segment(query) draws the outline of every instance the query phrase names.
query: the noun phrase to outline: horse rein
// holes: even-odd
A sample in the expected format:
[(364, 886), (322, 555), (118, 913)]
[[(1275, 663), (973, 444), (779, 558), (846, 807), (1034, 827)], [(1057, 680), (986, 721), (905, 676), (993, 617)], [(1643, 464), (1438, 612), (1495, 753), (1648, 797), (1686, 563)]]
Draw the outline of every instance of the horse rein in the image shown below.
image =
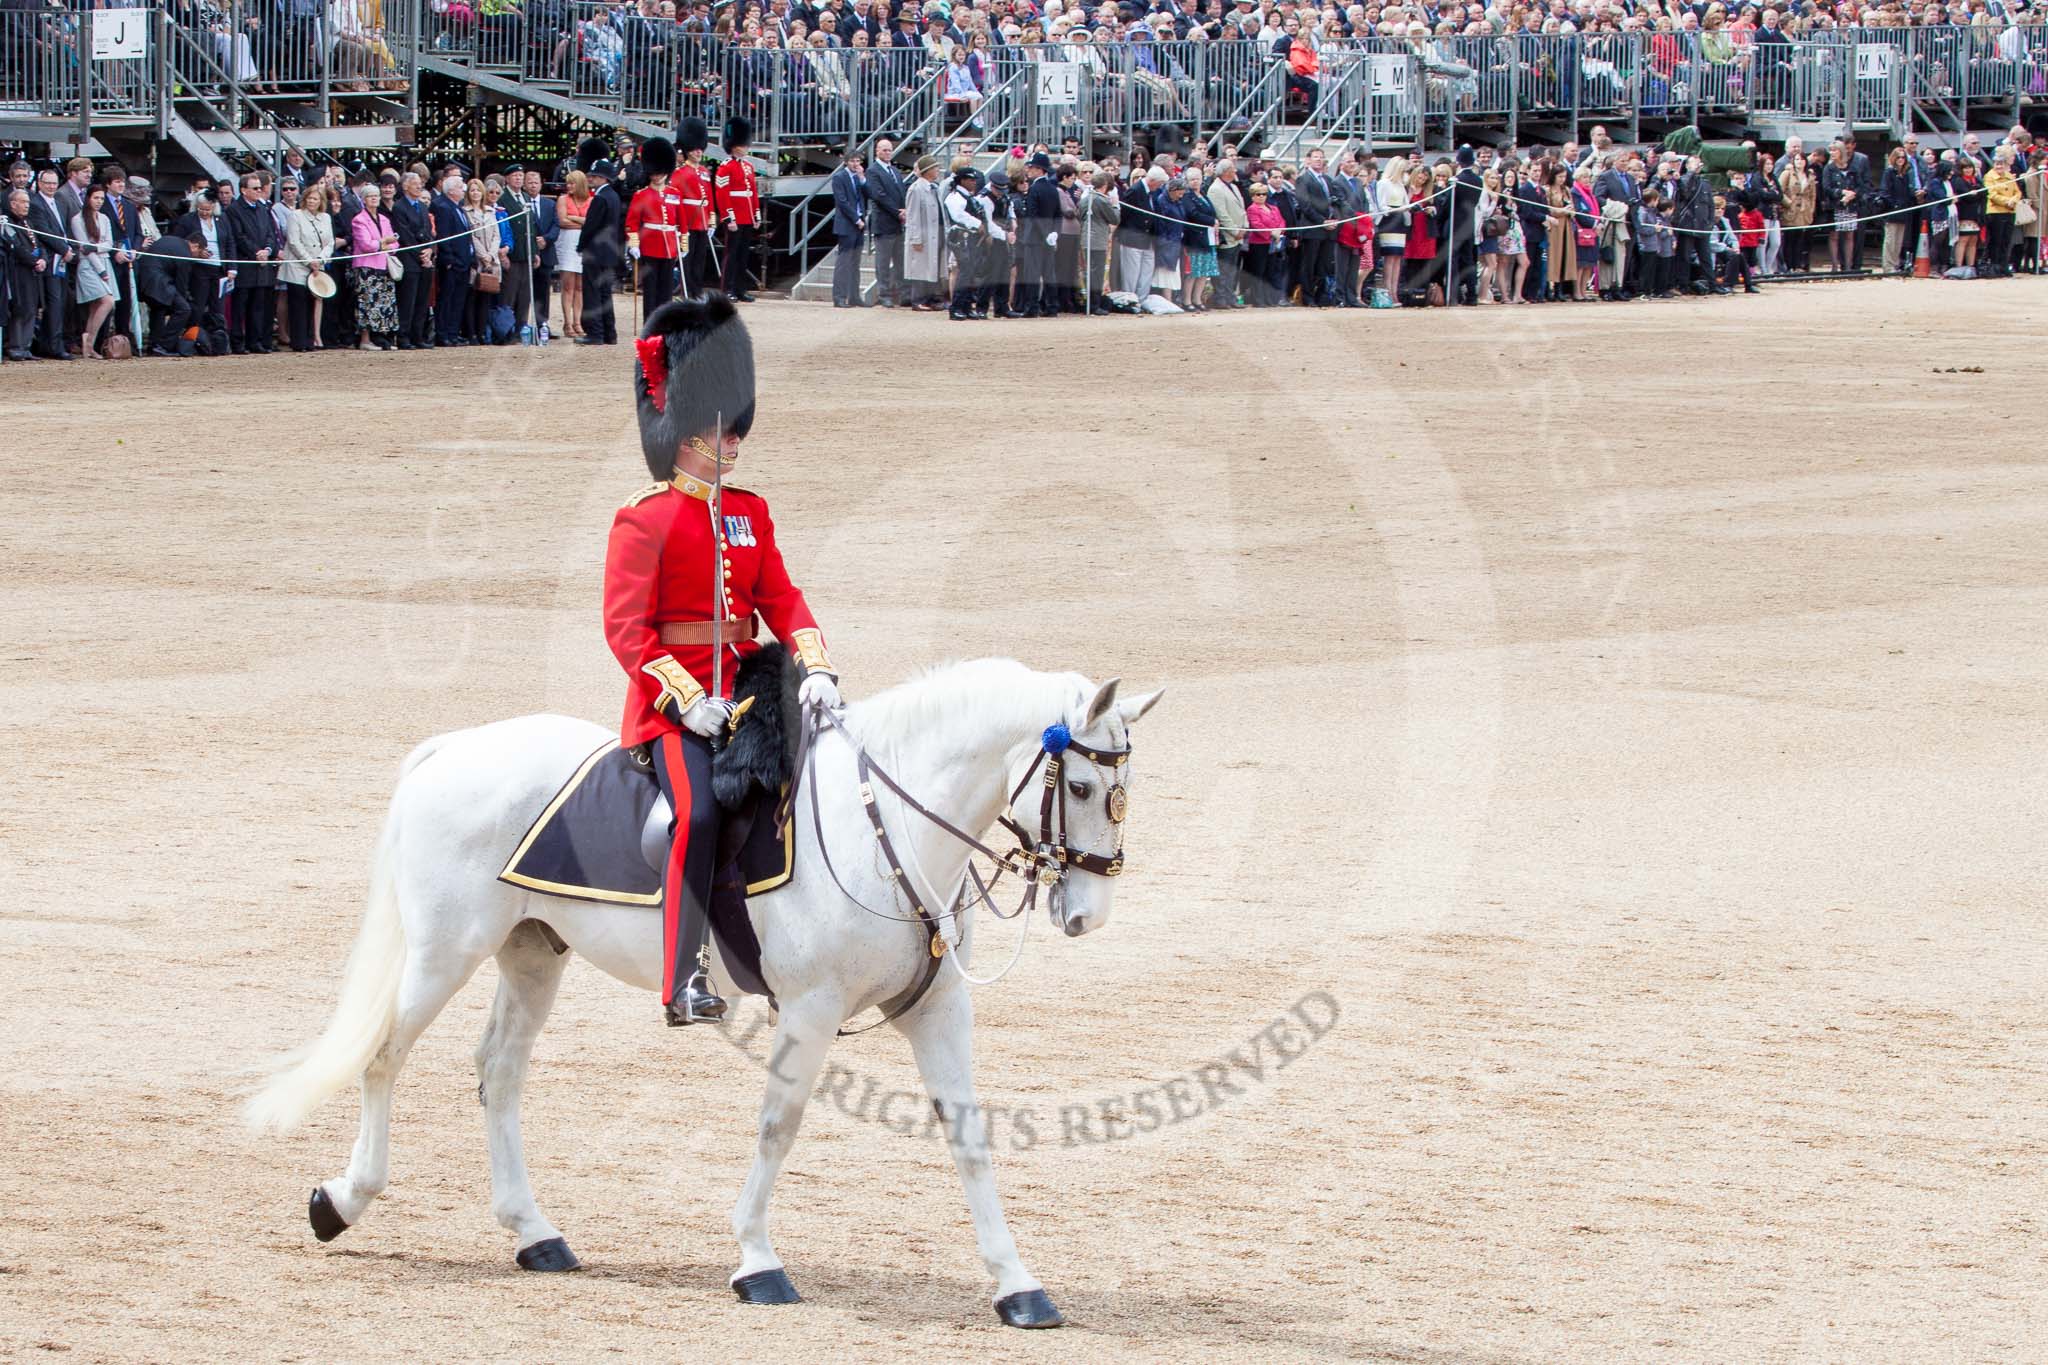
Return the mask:
[[(1071, 750), (1119, 774), (1132, 751), (1097, 749), (1074, 740), (1064, 724), (1055, 723), (1043, 732), (1039, 752), (1012, 792), (998, 821), (1018, 839), (1018, 847), (1005, 855), (925, 806), (873, 760), (836, 714), (817, 704), (808, 710), (800, 730), (794, 781), (777, 814), (777, 832), (787, 827), (798, 784), (808, 782), (810, 811), (821, 860), (842, 896), (877, 918), (922, 924), (928, 943), (916, 985), (884, 1005), (882, 1018), (857, 1030), (840, 1029), (839, 1037), (860, 1033), (902, 1016), (918, 1004), (937, 978), (947, 947), (940, 921), (958, 917), (970, 903), (965, 885), (951, 908), (935, 915), (904, 871), (880, 814), (873, 786), (879, 780), (907, 807), (958, 842), (992, 860), (997, 873), (984, 885), (970, 858), (968, 870), (978, 900), (1002, 920), (1030, 913), (1041, 886), (1046, 887), (1051, 908), (1064, 933), (1067, 927), (1066, 883), (1072, 869), (1112, 878), (1123, 872), (1123, 823), (1127, 810), (1127, 791), (1120, 779), (1113, 782), (1105, 798), (1106, 811), (1116, 831), (1116, 848), (1107, 856), (1072, 848), (1067, 841), (1067, 790), (1062, 778), (1065, 754)], [(896, 885), (914, 914), (901, 916), (870, 908), (846, 887), (831, 860), (823, 832), (815, 768), (815, 741), (827, 728), (838, 732), (854, 752), (862, 802), (884, 864), (883, 876)], [(1011, 817), (1010, 810), (1042, 767), (1044, 771), (1037, 839)], [(1025, 890), (1016, 910), (1005, 916), (994, 904), (991, 894), (1007, 871), (1025, 880)]]

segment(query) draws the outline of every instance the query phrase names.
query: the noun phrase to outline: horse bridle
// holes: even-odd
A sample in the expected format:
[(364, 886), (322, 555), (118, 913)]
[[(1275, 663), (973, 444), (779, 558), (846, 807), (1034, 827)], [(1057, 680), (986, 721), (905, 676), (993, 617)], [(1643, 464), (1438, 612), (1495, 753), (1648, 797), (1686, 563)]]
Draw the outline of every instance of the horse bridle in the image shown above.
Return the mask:
[[(1072, 868), (1113, 879), (1123, 872), (1123, 826), (1128, 804), (1127, 790), (1121, 780), (1121, 769), (1131, 756), (1131, 748), (1101, 750), (1074, 740), (1065, 725), (1055, 723), (1042, 734), (1040, 751), (1011, 794), (998, 821), (1018, 839), (1018, 846), (1001, 865), (1030, 879), (1019, 913), (1031, 910), (1038, 886), (1046, 886), (1054, 915), (1063, 931), (1067, 928), (1065, 883)], [(1108, 856), (1071, 848), (1067, 842), (1067, 785), (1062, 781), (1066, 754), (1074, 752), (1110, 770), (1114, 778), (1104, 797), (1105, 811), (1116, 833), (1116, 849)], [(1035, 839), (1011, 814), (1017, 800), (1042, 766), (1044, 770), (1039, 826)]]
[[(1032, 912), (1041, 885), (1047, 889), (1051, 911), (1063, 932), (1067, 930), (1066, 885), (1072, 869), (1114, 878), (1123, 871), (1123, 826), (1129, 799), (1119, 774), (1132, 749), (1099, 749), (1074, 740), (1065, 724), (1055, 723), (1042, 732), (1039, 751), (1011, 794), (998, 821), (1018, 839), (1018, 848), (1002, 854), (924, 805), (872, 759), (835, 714), (818, 705), (808, 712), (801, 728), (794, 775), (777, 819), (778, 831), (787, 825), (798, 785), (808, 781), (814, 832), (821, 859), (839, 892), (868, 913), (884, 918), (920, 923), (926, 931), (928, 948), (917, 983), (907, 992), (883, 1005), (883, 1018), (858, 1030), (840, 1030), (841, 1036), (866, 1031), (912, 1010), (934, 983), (947, 948), (940, 920), (959, 915), (970, 905), (966, 885), (945, 915), (934, 914), (904, 872), (877, 806), (873, 783), (880, 781), (909, 809), (996, 865), (996, 874), (985, 884), (970, 860), (967, 873), (975, 888), (974, 898), (1003, 920)], [(839, 731), (854, 752), (862, 802), (884, 862), (884, 877), (895, 883), (914, 913), (909, 918), (874, 910), (852, 894), (838, 876), (823, 835), (814, 761), (815, 736), (827, 728)], [(1075, 752), (1111, 770), (1117, 777), (1105, 795), (1105, 810), (1116, 831), (1116, 847), (1109, 856), (1072, 848), (1067, 841), (1067, 793), (1063, 775), (1066, 753)], [(1009, 813), (1041, 767), (1045, 771), (1036, 839)], [(1006, 915), (994, 905), (992, 894), (1005, 873), (1016, 873), (1026, 884), (1018, 907)]]

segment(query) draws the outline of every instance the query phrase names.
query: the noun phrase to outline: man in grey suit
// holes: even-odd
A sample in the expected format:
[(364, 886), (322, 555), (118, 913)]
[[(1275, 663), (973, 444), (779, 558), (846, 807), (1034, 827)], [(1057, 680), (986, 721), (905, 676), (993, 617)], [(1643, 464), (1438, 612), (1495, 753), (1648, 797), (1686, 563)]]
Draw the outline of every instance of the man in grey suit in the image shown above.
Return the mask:
[(904, 245), (904, 226), (907, 214), (907, 185), (893, 162), (894, 142), (882, 137), (875, 147), (875, 159), (866, 179), (869, 228), (874, 244), (879, 301), (884, 308), (898, 307), (901, 295)]
[(1633, 245), (1639, 234), (1639, 214), (1642, 200), (1640, 186), (1627, 168), (1627, 158), (1619, 154), (1610, 154), (1602, 159), (1602, 169), (1595, 182), (1594, 191), (1600, 202), (1618, 201), (1626, 205), (1627, 213), (1624, 222), (1628, 240), (1622, 240), (1617, 232), (1611, 247), (1613, 266), (1611, 273), (1603, 272), (1601, 296), (1611, 302), (1634, 296), (1635, 290), (1629, 287), (1629, 268)]
[[(69, 237), (71, 222), (82, 215), (85, 196), (94, 179), (94, 166), (90, 159), (78, 155), (65, 162), (63, 182), (55, 192), (55, 201), (61, 218), (63, 235)], [(67, 268), (67, 276), (63, 286), (65, 308), (59, 311), (64, 320), (62, 333), (67, 346), (83, 351), (84, 341), (80, 334), (84, 321), (84, 309), (69, 307), (73, 285)]]
[(72, 218), (82, 214), (85, 193), (91, 186), (94, 172), (91, 160), (84, 157), (73, 157), (65, 163), (65, 179), (56, 193), (57, 204), (67, 226)]

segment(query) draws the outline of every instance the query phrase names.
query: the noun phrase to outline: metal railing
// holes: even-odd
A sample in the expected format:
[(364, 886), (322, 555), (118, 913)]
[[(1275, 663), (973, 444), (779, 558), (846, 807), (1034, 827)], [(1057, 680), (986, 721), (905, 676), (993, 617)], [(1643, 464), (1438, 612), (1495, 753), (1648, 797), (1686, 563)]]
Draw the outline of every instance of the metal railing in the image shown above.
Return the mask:
[(1198, 138), (1220, 145), (1224, 141), (1242, 141), (1248, 133), (1265, 130), (1285, 112), (1286, 65), (1258, 44), (1225, 42), (1202, 44), (1194, 59), (1200, 86)]
[(46, 117), (75, 117), (80, 106), (79, 34), (77, 16), (60, 12), (0, 8), (0, 106), (17, 113)]
[(1299, 161), (1309, 147), (1331, 142), (1371, 141), (1370, 89), (1372, 53), (1354, 49), (1337, 49), (1322, 54), (1311, 89), (1298, 84), (1294, 93), (1308, 102), (1296, 124), (1279, 127), (1263, 146), (1264, 155)]
[[(248, 161), (278, 170), (288, 149), (303, 152), (270, 112), (252, 104), (247, 108), (254, 120), (245, 122), (238, 107), (237, 84), (217, 57), (212, 46), (186, 29), (168, 23), (168, 16), (159, 30), (162, 41), (162, 71), (166, 86), (177, 88), (204, 110), (210, 122), (230, 135)], [(169, 104), (161, 104), (158, 111), (160, 129), (168, 125)], [(208, 94), (209, 89), (225, 93)]]
[[(971, 114), (941, 107), (919, 133), (904, 133), (903, 141), (920, 140), (937, 151), (945, 162), (962, 156), (981, 164), (1000, 157), (1008, 148), (1032, 141), (1028, 134), (1044, 108), (1035, 96), (1035, 69), (1028, 64), (1014, 64), (983, 91), (981, 101)], [(835, 247), (826, 241), (833, 218), (833, 204), (829, 186), (823, 186), (796, 205), (787, 221), (784, 250), (797, 260), (800, 277)]]
[(225, 75), (207, 93), (220, 94), (225, 83), (237, 84), (248, 97), (313, 97), (357, 81), (392, 81), (406, 77), (394, 60), (385, 33), (385, 5), (402, 6), (406, 0), (171, 0), (166, 11), (171, 24), (207, 48)]
[[(984, 49), (972, 56), (984, 110), (970, 138), (993, 120), (1024, 142), (1127, 145), (1178, 137), (1214, 148), (1227, 141), (1293, 150), (1338, 139), (1397, 146), (1454, 144), (1473, 134), (1564, 140), (1601, 121), (1641, 141), (1644, 124), (1698, 123), (1712, 136), (1773, 123), (1850, 124), (1899, 132), (2015, 121), (2029, 98), (2048, 98), (2048, 25), (1841, 28), (1772, 44), (1725, 31), (1606, 32), (1374, 39), (1325, 44), (1306, 78), (1264, 42), (1120, 39)], [(137, 11), (68, 5), (0, 9), (0, 108), (66, 120), (150, 115), (168, 100), (201, 100), (236, 125), (278, 116), (318, 126), (352, 93), (382, 97), (347, 106), (342, 117), (390, 118), (393, 93), (416, 98), (419, 63), (428, 59), (581, 104), (595, 120), (663, 125), (694, 114), (717, 131), (734, 114), (754, 122), (756, 150), (780, 171), (823, 165), (822, 153), (870, 147), (880, 135), (928, 143), (961, 135), (967, 112), (923, 47), (784, 47), (726, 40), (638, 5), (591, 0), (162, 0), (159, 47), (182, 52), (177, 81), (167, 81), (163, 56), (94, 60), (93, 26)]]
[[(1345, 137), (1385, 144), (1459, 140), (1460, 130), (1504, 125), (1515, 140), (1527, 123), (1564, 137), (1595, 121), (1624, 125), (1634, 141), (1643, 121), (1741, 123), (1759, 118), (1958, 127), (1964, 111), (2018, 110), (2023, 94), (2048, 95), (2048, 26), (2030, 26), (2006, 35), (1982, 27), (1843, 29), (1784, 44), (1760, 44), (1725, 31), (1505, 35), (1356, 40), (1324, 47), (1317, 78), (1299, 79), (1266, 43), (1247, 41), (1081, 41), (976, 51), (973, 64), (985, 91), (1027, 66), (1072, 65), (1072, 103), (1026, 95), (1029, 142), (1131, 142), (1174, 128), (1209, 146), (1277, 137), (1289, 145)], [(429, 10), (422, 45), (431, 56), (556, 87), (599, 110), (656, 121), (694, 113), (714, 125), (735, 112), (752, 117), (762, 154), (870, 146), (883, 133), (904, 141), (958, 119), (934, 119), (937, 73), (922, 48), (789, 50), (733, 43), (628, 5), (589, 0), (527, 0), (507, 18), (471, 8), (471, 0), (420, 0)], [(513, 0), (474, 0), (487, 9)]]
[(20, 116), (56, 119), (75, 124), (80, 139), (90, 134), (93, 122), (143, 122), (155, 118), (161, 92), (159, 12), (145, 5), (114, 9), (0, 8), (0, 111)]

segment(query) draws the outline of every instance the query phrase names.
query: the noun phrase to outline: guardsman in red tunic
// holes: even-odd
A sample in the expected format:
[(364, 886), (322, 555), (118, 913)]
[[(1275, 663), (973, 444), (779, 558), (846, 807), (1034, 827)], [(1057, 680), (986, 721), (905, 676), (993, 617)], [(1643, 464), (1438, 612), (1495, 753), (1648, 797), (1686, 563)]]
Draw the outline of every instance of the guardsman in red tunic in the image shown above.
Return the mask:
[[(643, 453), (656, 483), (631, 497), (616, 515), (609, 542), (604, 589), (605, 636), (630, 678), (620, 743), (645, 749), (675, 815), (663, 881), (664, 947), (663, 999), (671, 1026), (722, 1018), (726, 1003), (707, 989), (708, 906), (719, 816), (711, 791), (712, 738), (727, 729), (737, 664), (761, 648), (755, 637), (761, 623), (788, 647), (803, 671), (799, 700), (836, 707), (840, 697), (818, 625), (784, 565), (766, 503), (758, 495), (722, 482), (752, 424), (755, 396), (752, 343), (730, 300), (713, 292), (697, 300), (674, 300), (650, 316), (639, 340), (635, 387)], [(715, 648), (723, 654), (716, 696), (713, 692)], [(723, 515), (714, 520), (714, 485)]]
[(625, 230), (630, 243), (637, 249), (640, 260), (639, 278), (649, 314), (676, 296), (683, 239), (681, 233), (681, 194), (671, 182), (676, 165), (676, 147), (665, 138), (649, 138), (641, 147), (641, 160), (649, 182), (633, 194), (625, 216)]
[(680, 200), (680, 229), (684, 242), (682, 261), (683, 292), (686, 297), (694, 297), (712, 285), (711, 248), (709, 230), (711, 225), (710, 184), (702, 164), (709, 137), (708, 127), (700, 118), (684, 118), (679, 125), (677, 143), (683, 162), (671, 178)]
[(747, 119), (735, 117), (726, 124), (724, 143), (727, 157), (718, 167), (714, 176), (715, 210), (725, 229), (725, 246), (722, 264), (722, 286), (726, 294), (741, 302), (754, 301), (747, 290), (757, 228), (760, 218), (760, 202), (755, 171), (745, 155), (752, 138), (752, 126)]

